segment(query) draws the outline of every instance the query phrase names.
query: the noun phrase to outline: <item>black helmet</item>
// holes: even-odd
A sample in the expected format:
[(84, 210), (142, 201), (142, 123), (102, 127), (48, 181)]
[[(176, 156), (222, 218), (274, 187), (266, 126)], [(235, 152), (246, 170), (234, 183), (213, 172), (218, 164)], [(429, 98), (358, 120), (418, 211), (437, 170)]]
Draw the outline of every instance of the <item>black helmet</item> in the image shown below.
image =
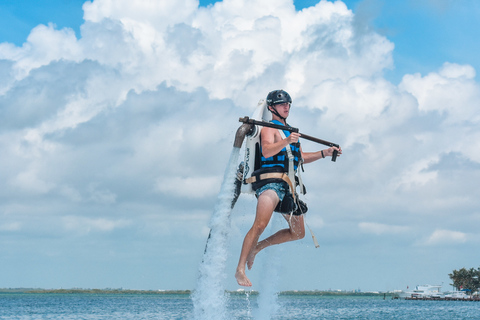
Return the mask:
[(268, 106), (273, 106), (277, 104), (286, 103), (292, 103), (292, 100), (290, 96), (286, 91), (282, 90), (275, 90), (270, 92), (267, 96), (266, 101)]

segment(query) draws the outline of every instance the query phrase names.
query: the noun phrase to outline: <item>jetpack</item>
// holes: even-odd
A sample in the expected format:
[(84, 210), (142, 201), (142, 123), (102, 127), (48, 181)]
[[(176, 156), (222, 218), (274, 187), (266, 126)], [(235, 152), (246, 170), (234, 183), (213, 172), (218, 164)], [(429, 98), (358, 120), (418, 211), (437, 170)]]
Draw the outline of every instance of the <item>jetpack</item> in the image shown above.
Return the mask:
[[(245, 122), (242, 126), (247, 125), (249, 126), (249, 130), (246, 135), (245, 140), (245, 154), (243, 164), (243, 181), (241, 189), (241, 193), (254, 193), (251, 185), (244, 182), (251, 177), (254, 171), (260, 168), (260, 135), (261, 127), (252, 122)], [(256, 108), (251, 118), (245, 117), (254, 120), (258, 122), (267, 123), (272, 120), (272, 115), (267, 106), (266, 101), (262, 99), (258, 103)]]

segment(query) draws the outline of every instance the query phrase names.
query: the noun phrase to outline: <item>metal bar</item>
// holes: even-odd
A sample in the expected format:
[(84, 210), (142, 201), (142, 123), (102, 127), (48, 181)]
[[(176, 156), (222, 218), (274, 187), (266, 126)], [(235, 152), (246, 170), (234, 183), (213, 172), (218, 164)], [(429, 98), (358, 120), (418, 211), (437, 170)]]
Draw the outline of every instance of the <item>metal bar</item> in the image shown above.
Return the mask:
[[(243, 118), (239, 118), (239, 122), (243, 122), (243, 123), (256, 125), (269, 127), (299, 133), (299, 129), (293, 127), (275, 124), (270, 122), (263, 121), (259, 121), (252, 119), (251, 120), (248, 116)], [(339, 148), (340, 146), (338, 144), (321, 139), (317, 138), (301, 133), (301, 138), (331, 147), (335, 147)], [(335, 149), (332, 156), (332, 161), (336, 161), (336, 158), (338, 153)]]

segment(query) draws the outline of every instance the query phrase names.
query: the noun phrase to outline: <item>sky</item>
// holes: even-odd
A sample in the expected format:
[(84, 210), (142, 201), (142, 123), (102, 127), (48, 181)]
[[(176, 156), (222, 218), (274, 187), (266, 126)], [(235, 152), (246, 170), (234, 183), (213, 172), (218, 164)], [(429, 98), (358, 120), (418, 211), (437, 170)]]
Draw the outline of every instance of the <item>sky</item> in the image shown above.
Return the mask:
[[(4, 1), (0, 3), (0, 150), (0, 287), (171, 289), (194, 289), (209, 229), (209, 224), (232, 148), (239, 117), (251, 115), (258, 101), (275, 89), (283, 88), (294, 98), (289, 123), (304, 133), (341, 144), (344, 153), (335, 163), (324, 159), (306, 166), (302, 177), (309, 191), (304, 199), (310, 208), (306, 218), (321, 246), (315, 249), (311, 237), (276, 247), (285, 276), (277, 281), (280, 290), (395, 290), (425, 284), (443, 284), (443, 290), (451, 289), (448, 275), (453, 269), (478, 267), (480, 208), (480, 123), (479, 45), (478, 1), (429, 0), (415, 1), (350, 0), (346, 1), (239, 0), (209, 1), (181, 0), (162, 2), (115, 0), (73, 1)], [(243, 193), (233, 211), (226, 270), (226, 289), (237, 290), (234, 273), (244, 235), (254, 221), (255, 197)], [(248, 275), (258, 289), (268, 254), (261, 252)], [(317, 151), (321, 146), (302, 140), (303, 151)], [(274, 223), (265, 233), (272, 233), (278, 224)]]

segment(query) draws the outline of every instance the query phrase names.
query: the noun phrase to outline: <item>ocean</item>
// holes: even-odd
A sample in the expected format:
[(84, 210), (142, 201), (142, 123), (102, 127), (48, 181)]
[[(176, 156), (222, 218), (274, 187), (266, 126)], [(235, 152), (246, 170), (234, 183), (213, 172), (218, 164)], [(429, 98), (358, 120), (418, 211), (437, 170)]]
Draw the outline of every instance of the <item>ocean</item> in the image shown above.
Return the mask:
[[(468, 301), (419, 301), (393, 300), (387, 296), (385, 300), (381, 297), (300, 295), (281, 295), (276, 299), (274, 311), (270, 314), (266, 315), (259, 310), (258, 302), (261, 295), (232, 295), (227, 298), (227, 303), (225, 320), (262, 320), (329, 319), (437, 319), (441, 320), (462, 319), (480, 319), (480, 303)], [(41, 293), (1, 293), (0, 298), (0, 319), (5, 320), (16, 319), (82, 319), (86, 320), (107, 319), (133, 319), (137, 320), (146, 319), (162, 319), (193, 320), (193, 302), (189, 294), (133, 294)]]

